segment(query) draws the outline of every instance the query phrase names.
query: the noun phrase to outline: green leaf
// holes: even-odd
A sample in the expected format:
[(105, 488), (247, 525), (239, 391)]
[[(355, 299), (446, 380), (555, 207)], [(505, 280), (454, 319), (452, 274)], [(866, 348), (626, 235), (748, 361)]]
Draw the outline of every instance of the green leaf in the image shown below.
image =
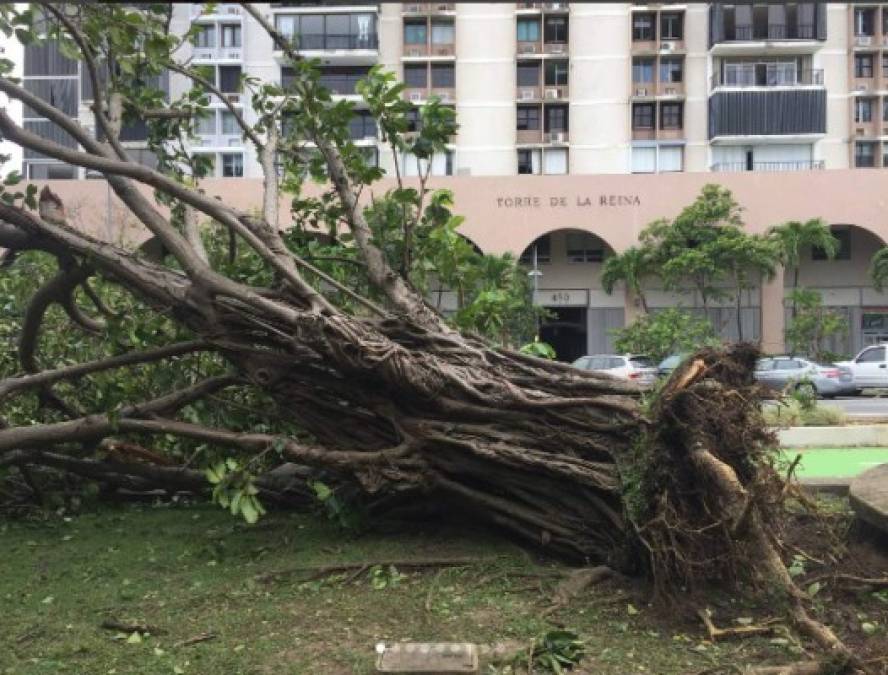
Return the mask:
[(817, 595), (817, 594), (821, 589), (821, 584), (818, 582), (814, 582), (808, 586), (807, 590), (807, 594), (812, 598)]

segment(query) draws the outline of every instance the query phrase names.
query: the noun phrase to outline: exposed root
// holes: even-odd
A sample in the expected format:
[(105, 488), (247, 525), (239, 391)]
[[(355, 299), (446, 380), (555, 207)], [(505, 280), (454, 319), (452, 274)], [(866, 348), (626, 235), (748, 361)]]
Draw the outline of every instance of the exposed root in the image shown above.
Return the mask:
[(612, 577), (616, 574), (614, 570), (607, 566), (597, 566), (590, 568), (582, 568), (571, 571), (564, 580), (559, 583), (555, 590), (552, 604), (541, 613), (541, 617), (546, 617), (565, 607), (576, 597), (590, 587)]
[(715, 642), (722, 639), (738, 637), (740, 638), (768, 634), (772, 633), (780, 623), (780, 619), (769, 619), (759, 624), (744, 625), (727, 628), (718, 628), (712, 621), (708, 610), (698, 608), (697, 613), (706, 628), (710, 641)]

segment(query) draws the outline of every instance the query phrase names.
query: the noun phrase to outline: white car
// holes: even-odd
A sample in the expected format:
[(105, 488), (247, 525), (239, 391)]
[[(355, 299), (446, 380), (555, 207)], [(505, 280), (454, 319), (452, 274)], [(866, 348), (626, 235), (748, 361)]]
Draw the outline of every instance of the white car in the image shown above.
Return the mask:
[(648, 357), (643, 355), (593, 355), (581, 357), (571, 364), (580, 369), (605, 373), (610, 375), (646, 385), (653, 384), (657, 376), (656, 364)]
[(852, 361), (835, 362), (837, 366), (847, 367), (852, 373), (856, 389), (873, 388), (888, 388), (888, 344), (879, 344), (866, 347), (860, 351)]

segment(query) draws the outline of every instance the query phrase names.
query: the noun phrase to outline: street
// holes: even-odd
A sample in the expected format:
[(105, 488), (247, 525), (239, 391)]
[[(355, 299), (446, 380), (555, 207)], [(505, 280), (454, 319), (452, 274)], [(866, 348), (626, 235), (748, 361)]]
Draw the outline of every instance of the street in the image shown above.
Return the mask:
[[(819, 405), (836, 407), (841, 409), (849, 416), (855, 418), (880, 418), (888, 419), (888, 397), (883, 397), (879, 398), (868, 396), (863, 396), (859, 397), (841, 397), (833, 399), (821, 399), (818, 401)], [(773, 403), (773, 401), (768, 401), (768, 403)]]

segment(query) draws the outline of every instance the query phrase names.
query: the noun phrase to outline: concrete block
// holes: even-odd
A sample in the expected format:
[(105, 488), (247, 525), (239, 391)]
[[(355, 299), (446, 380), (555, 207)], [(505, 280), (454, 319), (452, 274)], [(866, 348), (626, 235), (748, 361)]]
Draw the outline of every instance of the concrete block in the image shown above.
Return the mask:
[(391, 645), (377, 644), (378, 659), (376, 667), (378, 673), (393, 673), (417, 675), (436, 675), (479, 674), (479, 662), (477, 646), (471, 643), (396, 643)]

